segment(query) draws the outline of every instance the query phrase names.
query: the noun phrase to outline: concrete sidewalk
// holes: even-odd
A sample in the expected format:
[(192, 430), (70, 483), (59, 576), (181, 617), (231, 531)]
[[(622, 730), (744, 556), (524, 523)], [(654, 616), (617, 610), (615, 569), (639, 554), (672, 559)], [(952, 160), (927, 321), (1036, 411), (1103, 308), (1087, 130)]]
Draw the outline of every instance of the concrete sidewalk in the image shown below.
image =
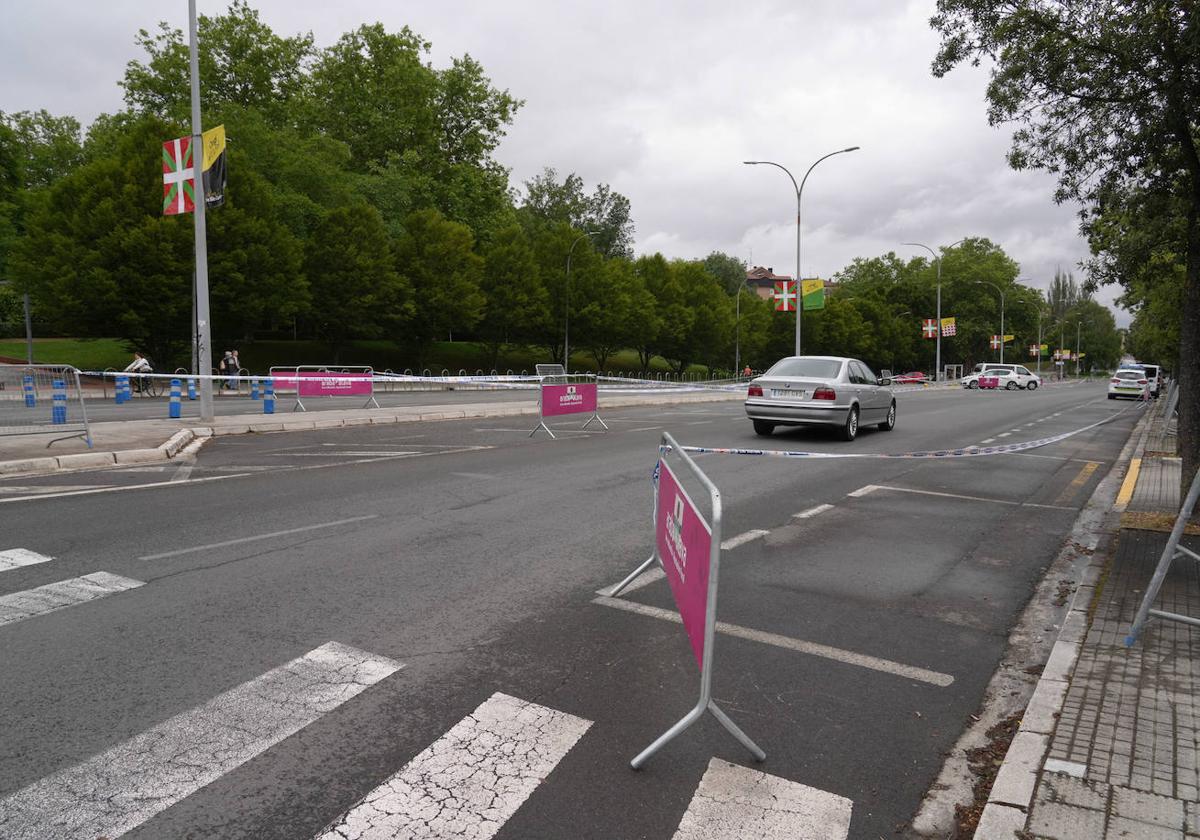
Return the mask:
[[(89, 450), (82, 438), (64, 439), (48, 449), (47, 444), (62, 432), (0, 438), (0, 477), (51, 473), (60, 471), (169, 460), (198, 437), (238, 434), (329, 429), (353, 426), (513, 416), (538, 416), (537, 402), (528, 398), (521, 401), (402, 406), (373, 409), (327, 410), (297, 413), (217, 415), (211, 423), (200, 424), (195, 417), (178, 420), (152, 419), (91, 423), (93, 446)], [(602, 397), (601, 411), (617, 408), (715, 402), (743, 401), (741, 392), (680, 393)], [(560, 423), (569, 426), (573, 418), (559, 418)]]
[[(1157, 404), (1138, 430), (1139, 438), (1109, 521), (1116, 533), (1105, 550), (1097, 551), (1072, 599), (1071, 609), (995, 781), (976, 833), (975, 840), (1096, 840), (1114, 838), (1177, 840), (1200, 836), (1200, 628), (1152, 619), (1132, 648), (1123, 644), (1179, 509), (1180, 462), (1176, 454), (1173, 423), (1162, 417), (1163, 406)], [(1156, 605), (1160, 608), (1200, 618), (1200, 563), (1177, 559), (1164, 582)], [(1200, 529), (1190, 528), (1182, 543), (1196, 551), (1200, 546)]]

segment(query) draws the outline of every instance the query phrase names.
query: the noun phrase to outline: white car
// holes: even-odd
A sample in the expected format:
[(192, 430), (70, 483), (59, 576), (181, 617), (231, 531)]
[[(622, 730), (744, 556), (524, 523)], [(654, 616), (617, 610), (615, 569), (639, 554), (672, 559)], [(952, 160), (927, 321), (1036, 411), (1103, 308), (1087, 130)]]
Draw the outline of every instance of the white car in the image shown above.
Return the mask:
[(1142, 399), (1149, 396), (1149, 388), (1150, 382), (1144, 370), (1140, 368), (1123, 368), (1117, 370), (1109, 381), (1107, 397), (1111, 400), (1121, 397), (1128, 397), (1136, 399)]
[(998, 365), (986, 367), (962, 378), (961, 383), (963, 388), (972, 389), (980, 388), (979, 381), (981, 377), (993, 377), (999, 380), (997, 387), (1009, 390), (1023, 389), (1032, 391), (1037, 389), (1041, 384), (1041, 377), (1020, 365)]

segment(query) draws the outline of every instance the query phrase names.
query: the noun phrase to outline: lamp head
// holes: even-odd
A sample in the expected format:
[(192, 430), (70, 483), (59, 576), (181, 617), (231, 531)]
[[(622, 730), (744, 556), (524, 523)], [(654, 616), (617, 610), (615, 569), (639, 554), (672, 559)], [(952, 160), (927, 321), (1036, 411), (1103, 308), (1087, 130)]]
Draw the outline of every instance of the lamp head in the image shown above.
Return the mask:
[(844, 152), (850, 152), (858, 150), (862, 147), (859, 146), (854, 146), (841, 150)]

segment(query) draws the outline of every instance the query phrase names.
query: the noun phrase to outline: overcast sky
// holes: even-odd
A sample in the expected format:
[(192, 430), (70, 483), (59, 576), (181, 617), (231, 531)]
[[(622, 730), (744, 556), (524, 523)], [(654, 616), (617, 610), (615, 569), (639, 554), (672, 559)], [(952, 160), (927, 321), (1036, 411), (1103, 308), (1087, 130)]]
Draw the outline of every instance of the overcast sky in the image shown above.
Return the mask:
[[(466, 52), (481, 62), (495, 85), (526, 101), (497, 154), (518, 186), (546, 166), (579, 174), (588, 186), (606, 182), (631, 200), (638, 254), (659, 251), (670, 257), (700, 258), (716, 249), (791, 276), (795, 270), (795, 198), (785, 173), (771, 167), (742, 165), (745, 159), (774, 160), (789, 168), (798, 182), (812, 162), (830, 151), (858, 144), (862, 150), (825, 160), (809, 177), (803, 196), (803, 275), (828, 277), (857, 256), (924, 253), (899, 244), (915, 240), (936, 248), (967, 236), (987, 236), (1020, 263), (1023, 282), (1045, 289), (1057, 266), (1075, 272), (1088, 249), (1077, 233), (1076, 207), (1053, 204), (1053, 178), (1043, 173), (1013, 173), (1004, 162), (1010, 131), (987, 126), (984, 97), (986, 72), (965, 67), (938, 81), (928, 71), (938, 40), (928, 25), (935, 0), (652, 0), (369, 2), (362, 0), (250, 0), (280, 35), (311, 31), (320, 47), (363, 22), (381, 21), (392, 31), (406, 25), (433, 43), (432, 62), (440, 67)], [(0, 30), (0, 111), (45, 109), (88, 121), (123, 106), (118, 82), (129, 59), (143, 58), (134, 45), (135, 32), (164, 20), (186, 30), (187, 2), (41, 0), (21, 5), (3, 0), (5, 25)], [(201, 14), (220, 14), (228, 3), (199, 0)], [(1101, 289), (1097, 299), (1112, 307), (1115, 289)], [(1127, 325), (1130, 315), (1114, 308), (1119, 325)]]

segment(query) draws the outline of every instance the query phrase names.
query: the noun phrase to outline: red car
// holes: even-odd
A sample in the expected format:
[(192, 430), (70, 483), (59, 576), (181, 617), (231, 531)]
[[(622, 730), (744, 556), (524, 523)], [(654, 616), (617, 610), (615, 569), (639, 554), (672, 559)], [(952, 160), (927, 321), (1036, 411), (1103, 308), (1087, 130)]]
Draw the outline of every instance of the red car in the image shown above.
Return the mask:
[(892, 377), (892, 384), (917, 384), (925, 382), (927, 378), (923, 372), (918, 371), (914, 371), (905, 374), (897, 375)]

